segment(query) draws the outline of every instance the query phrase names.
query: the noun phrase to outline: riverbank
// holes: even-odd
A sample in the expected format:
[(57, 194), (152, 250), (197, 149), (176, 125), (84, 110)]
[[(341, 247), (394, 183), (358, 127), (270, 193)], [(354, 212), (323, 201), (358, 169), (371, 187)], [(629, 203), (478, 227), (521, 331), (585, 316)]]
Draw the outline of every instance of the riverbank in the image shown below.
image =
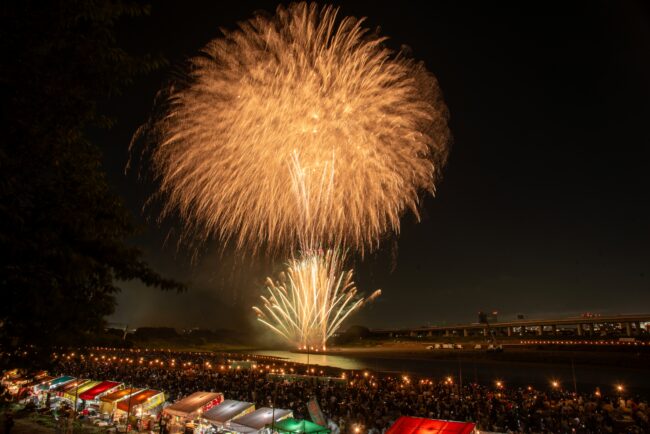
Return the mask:
[(320, 354), (327, 355), (360, 358), (385, 358), (414, 360), (471, 361), (478, 360), (497, 363), (517, 362), (537, 364), (563, 364), (572, 363), (578, 365), (601, 366), (617, 366), (629, 368), (646, 368), (650, 371), (650, 348), (586, 348), (568, 347), (564, 348), (524, 346), (505, 346), (504, 352), (489, 352), (484, 349), (479, 350), (469, 349), (427, 349), (427, 345), (406, 343), (371, 347), (362, 346), (356, 347), (352, 346), (332, 348)]
[(619, 385), (623, 385), (631, 391), (643, 396), (650, 396), (650, 351), (610, 351), (601, 349), (595, 351), (548, 350), (533, 348), (509, 348), (501, 353), (491, 353), (475, 350), (428, 350), (424, 347), (408, 346), (383, 348), (351, 347), (331, 349), (324, 353), (310, 353), (289, 351), (263, 350), (254, 351), (253, 354), (275, 357), (291, 362), (319, 366), (327, 366), (348, 370), (365, 370), (402, 375), (411, 375), (426, 378), (440, 378), (451, 377), (468, 382), (483, 384), (492, 384), (498, 379), (514, 386), (526, 387), (530, 385), (542, 388), (554, 382), (572, 390), (593, 390), (597, 387), (606, 390), (613, 390)]

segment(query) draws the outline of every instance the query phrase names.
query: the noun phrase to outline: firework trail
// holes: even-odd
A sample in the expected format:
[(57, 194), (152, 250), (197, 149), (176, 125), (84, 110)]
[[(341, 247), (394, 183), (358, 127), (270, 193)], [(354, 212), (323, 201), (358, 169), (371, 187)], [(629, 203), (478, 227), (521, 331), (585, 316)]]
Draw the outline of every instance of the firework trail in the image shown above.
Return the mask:
[(380, 295), (381, 291), (377, 290), (369, 297), (364, 299), (357, 296), (357, 290), (354, 286), (352, 270), (341, 272), (344, 261), (344, 255), (332, 250), (324, 252), (314, 252), (306, 254), (299, 259), (290, 259), (286, 272), (276, 281), (267, 278), (268, 297), (262, 296), (264, 304), (263, 309), (254, 307), (259, 320), (279, 335), (301, 348), (313, 347), (325, 349), (326, 342), (350, 314), (366, 303)]
[(384, 46), (385, 38), (362, 27), (363, 21), (352, 17), (339, 18), (335, 7), (301, 3), (278, 7), (274, 17), (258, 15), (207, 44), (200, 56), (191, 60), (191, 71), (184, 83), (169, 89), (163, 116), (154, 123), (159, 143), (153, 150), (153, 166), (165, 204), (163, 216), (176, 213), (184, 220), (187, 238), (204, 240), (212, 237), (243, 250), (289, 253), (290, 258), (284, 278), (268, 282), (269, 297), (263, 298), (264, 309), (255, 308), (260, 320), (285, 338), (300, 345), (307, 342), (322, 345), (346, 317), (363, 304), (352, 282), (352, 271), (344, 271), (344, 256), (333, 251), (352, 249), (361, 252), (376, 249), (384, 233), (400, 231), (400, 217), (409, 210), (418, 216), (419, 193), (435, 193), (435, 184), (446, 159), (449, 140), (446, 109), (436, 80), (422, 65)]

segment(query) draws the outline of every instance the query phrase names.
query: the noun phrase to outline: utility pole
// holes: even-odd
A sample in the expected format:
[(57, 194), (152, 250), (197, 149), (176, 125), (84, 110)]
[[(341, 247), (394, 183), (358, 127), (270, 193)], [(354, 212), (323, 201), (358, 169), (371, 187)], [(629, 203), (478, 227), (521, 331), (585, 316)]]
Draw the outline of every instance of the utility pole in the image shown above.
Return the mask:
[(77, 412), (78, 394), (78, 390), (80, 386), (79, 381), (80, 383), (80, 380), (79, 375), (81, 370), (80, 361), (77, 365), (77, 379), (75, 380), (77, 383), (75, 387), (75, 395), (74, 406), (72, 414), (72, 420), (70, 425), (69, 432), (72, 433), (74, 432), (74, 424), (76, 420)]
[(271, 434), (275, 433), (274, 432), (275, 414), (275, 400), (276, 400), (278, 384), (276, 378), (276, 381), (274, 387), (274, 391), (272, 395), (272, 413), (271, 430)]
[(459, 377), (459, 395), (462, 401), (462, 391), (463, 385), (462, 368), (462, 364), (461, 360), (460, 355), (458, 355), (458, 359)]
[(575, 370), (574, 363), (574, 359), (572, 355), (571, 360), (572, 376), (574, 388), (574, 394), (578, 395), (577, 394), (577, 384)]
[[(130, 420), (131, 402), (131, 398), (133, 394), (134, 393), (130, 393), (129, 395), (128, 402), (128, 407), (126, 423), (126, 428), (125, 432), (128, 433), (130, 430)], [(133, 371), (131, 368), (130, 381), (129, 392), (133, 392)]]

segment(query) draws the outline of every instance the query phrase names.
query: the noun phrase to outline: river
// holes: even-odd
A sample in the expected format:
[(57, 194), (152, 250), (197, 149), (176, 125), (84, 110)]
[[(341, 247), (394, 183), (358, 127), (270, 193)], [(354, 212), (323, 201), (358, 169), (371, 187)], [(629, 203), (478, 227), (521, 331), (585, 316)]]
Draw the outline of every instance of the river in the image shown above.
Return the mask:
[(403, 354), (373, 353), (366, 355), (331, 355), (298, 353), (289, 351), (259, 350), (250, 353), (281, 358), (291, 362), (334, 367), (346, 370), (366, 370), (424, 376), (438, 379), (451, 376), (457, 381), (491, 384), (498, 379), (510, 385), (524, 387), (530, 385), (537, 388), (548, 387), (553, 381), (557, 381), (563, 387), (571, 390), (575, 387), (580, 392), (594, 391), (597, 386), (604, 392), (614, 391), (616, 385), (623, 385), (628, 392), (650, 396), (650, 367), (628, 367), (564, 363), (544, 363), (542, 355), (538, 361), (497, 361), (483, 357), (474, 357), (470, 354), (465, 354), (461, 357), (432, 358), (426, 354), (414, 354), (407, 357)]

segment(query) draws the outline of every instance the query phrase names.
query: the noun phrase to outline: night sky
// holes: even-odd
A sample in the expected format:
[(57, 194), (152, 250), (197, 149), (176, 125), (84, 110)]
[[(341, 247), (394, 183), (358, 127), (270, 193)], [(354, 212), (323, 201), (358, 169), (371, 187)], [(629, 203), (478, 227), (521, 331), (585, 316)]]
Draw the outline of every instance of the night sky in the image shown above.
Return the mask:
[[(583, 312), (626, 313), (650, 311), (650, 129), (650, 9), (641, 2), (588, 2), (573, 5), (540, 3), (537, 10), (495, 9), (492, 1), (478, 7), (458, 2), (399, 2), (357, 1), (341, 3), (342, 15), (366, 16), (368, 27), (380, 27), (394, 49), (403, 44), (437, 76), (449, 107), (454, 144), (437, 196), (423, 201), (423, 220), (418, 223), (410, 216), (404, 217), (400, 237), (387, 237), (380, 252), (356, 260), (358, 286), (367, 293), (381, 287), (384, 295), (348, 322), (373, 327), (392, 327), (476, 321), (477, 310), (498, 310), (502, 319), (521, 313), (529, 317), (575, 315)], [(120, 41), (131, 51), (161, 53), (170, 61), (170, 67), (135, 83), (125, 95), (112, 101), (107, 109), (117, 117), (118, 125), (108, 132), (94, 133), (104, 151), (108, 177), (142, 226), (142, 234), (133, 239), (156, 270), (188, 283), (190, 291), (181, 295), (144, 288), (136, 282), (124, 283), (116, 314), (109, 320), (133, 326), (159, 325), (257, 330), (250, 307), (262, 293), (265, 274), (279, 270), (283, 258), (248, 260), (227, 252), (220, 254), (217, 244), (208, 245), (192, 263), (190, 250), (176, 244), (175, 220), (156, 224), (155, 209), (141, 210), (154, 186), (131, 171), (125, 175), (129, 141), (136, 128), (148, 118), (156, 92), (181, 69), (181, 65), (224, 28), (231, 28), (257, 10), (274, 11), (276, 2), (231, 2), (155, 1), (151, 16), (119, 26)]]

